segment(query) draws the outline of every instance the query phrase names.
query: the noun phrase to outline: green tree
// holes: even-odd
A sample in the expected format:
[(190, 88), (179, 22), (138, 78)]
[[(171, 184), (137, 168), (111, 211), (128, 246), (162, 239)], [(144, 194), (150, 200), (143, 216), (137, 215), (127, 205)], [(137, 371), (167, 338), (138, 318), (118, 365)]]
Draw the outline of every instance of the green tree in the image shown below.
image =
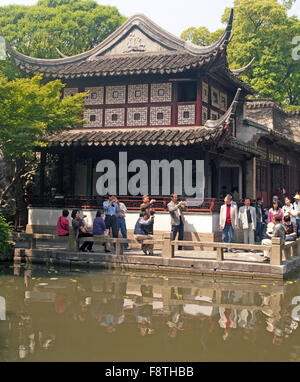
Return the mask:
[[(46, 58), (58, 58), (60, 57), (56, 49), (57, 48), (64, 54), (69, 56), (81, 53), (94, 47), (109, 35), (124, 22), (126, 18), (121, 15), (116, 7), (98, 5), (96, 1), (92, 0), (40, 0), (36, 5), (30, 6), (13, 5), (0, 7), (0, 35), (7, 39), (13, 47), (22, 53), (33, 57)], [(2, 72), (9, 76), (10, 74), (7, 63), (1, 63)]]
[(297, 0), (283, 0), (279, 1), (288, 9), (291, 9), (294, 4), (296, 1)]
[(201, 27), (197, 28), (195, 27), (191, 27), (182, 32), (182, 33), (180, 37), (185, 40), (188, 41), (192, 42), (194, 44), (202, 46), (209, 45), (216, 41), (216, 40), (220, 38), (224, 31), (224, 29), (220, 29), (216, 31), (211, 33), (206, 27)]
[(233, 38), (231, 43), (228, 48), (228, 59), (230, 66), (234, 68), (243, 66), (248, 63), (253, 56), (257, 58), (249, 70), (244, 73), (241, 78), (255, 88), (261, 97), (272, 98), (281, 104), (300, 105), (299, 79), (299, 62), (292, 59), (292, 52), (293, 48), (292, 41), (293, 37), (300, 34), (300, 21), (295, 17), (288, 17), (286, 7), (275, 0), (254, 0), (250, 2), (245, 0), (235, 0), (235, 18), (233, 28)]
[(11, 237), (12, 231), (13, 229), (11, 223), (8, 223), (4, 217), (1, 211), (0, 212), (0, 261), (8, 258), (10, 254), (12, 248)]
[(17, 79), (9, 82), (5, 77), (0, 77), (0, 151), (10, 174), (9, 181), (0, 193), (0, 205), (6, 207), (9, 200), (8, 196), (12, 194), (18, 204), (17, 197), (22, 197), (26, 181), (36, 169), (37, 163), (35, 155), (36, 147), (42, 147), (47, 145), (47, 135), (60, 132), (76, 126), (82, 122), (82, 118), (80, 117), (83, 113), (84, 107), (83, 102), (85, 94), (81, 92), (73, 97), (66, 97), (61, 100), (61, 91), (64, 86), (60, 80), (53, 81), (43, 84), (41, 75), (37, 75), (31, 79)]
[[(300, 91), (299, 87), (300, 79), (300, 72), (299, 68), (300, 62), (293, 59), (292, 54), (294, 47), (292, 43), (293, 38), (300, 35), (300, 21), (296, 16), (288, 17), (287, 12), (287, 8), (292, 5), (292, 1), (285, 1), (283, 5), (279, 1), (273, 0), (234, 0), (235, 16), (233, 26), (233, 37), (231, 42), (228, 47), (228, 61), (231, 68), (237, 68), (245, 66), (254, 56), (256, 58), (253, 64), (246, 72), (241, 75), (242, 79), (258, 91), (260, 97), (271, 98), (284, 105), (300, 105)], [(229, 17), (230, 8), (226, 8), (222, 18), (222, 22), (226, 23)], [(189, 39), (193, 40), (193, 35), (189, 35)]]

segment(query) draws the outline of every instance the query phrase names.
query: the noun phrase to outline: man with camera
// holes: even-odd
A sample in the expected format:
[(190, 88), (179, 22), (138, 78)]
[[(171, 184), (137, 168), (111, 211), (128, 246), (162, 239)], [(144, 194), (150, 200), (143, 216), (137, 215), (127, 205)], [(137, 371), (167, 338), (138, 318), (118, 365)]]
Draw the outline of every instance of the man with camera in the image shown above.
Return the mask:
[[(153, 239), (153, 235), (154, 215), (154, 211), (151, 211), (150, 214), (151, 216), (149, 218), (148, 212), (144, 210), (144, 211), (140, 213), (140, 216), (136, 223), (134, 231), (134, 236), (137, 241), (142, 241), (146, 239)], [(142, 243), (142, 247), (141, 247), (143, 252), (148, 255), (153, 255), (153, 251), (154, 245), (152, 244), (143, 244), (143, 241)]]
[[(187, 202), (182, 201), (178, 202), (178, 195), (176, 194), (172, 194), (171, 197), (171, 201), (170, 201), (167, 206), (171, 217), (172, 235), (173, 233), (172, 240), (175, 240), (178, 232), (178, 240), (182, 241), (183, 240), (184, 232), (184, 220), (183, 211), (186, 207), (187, 206)], [(178, 250), (182, 250), (182, 246), (178, 246)]]
[(142, 212), (146, 211), (150, 217), (150, 215), (151, 210), (153, 210), (153, 204), (157, 201), (154, 199), (150, 199), (148, 195), (145, 195), (143, 198), (143, 202), (140, 206), (140, 208), (141, 212)]
[(105, 215), (105, 224), (106, 228), (110, 231), (111, 228), (113, 238), (117, 238), (118, 236), (117, 221), (117, 214), (119, 211), (117, 203), (117, 199), (116, 196), (111, 195), (107, 200), (103, 202), (103, 207)]

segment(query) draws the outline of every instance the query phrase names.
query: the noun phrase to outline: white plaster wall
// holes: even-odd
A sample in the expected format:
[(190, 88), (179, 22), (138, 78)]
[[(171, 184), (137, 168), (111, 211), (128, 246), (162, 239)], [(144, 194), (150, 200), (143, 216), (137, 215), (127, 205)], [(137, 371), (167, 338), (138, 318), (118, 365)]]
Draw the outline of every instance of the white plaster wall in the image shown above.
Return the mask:
[[(211, 233), (218, 231), (219, 219), (219, 215), (195, 214), (191, 214), (185, 215), (185, 232)], [(28, 225), (56, 226), (58, 218), (62, 213), (62, 209), (36, 208), (28, 208)], [(169, 213), (157, 212), (155, 216), (155, 221), (154, 226), (156, 231), (170, 231), (171, 227)], [(127, 229), (132, 230), (134, 229), (136, 222), (139, 216), (139, 212), (128, 212), (126, 216), (126, 221)], [(81, 215), (85, 215), (87, 216), (85, 220), (88, 227), (92, 227), (94, 218), (96, 214), (96, 210), (87, 210), (81, 210)], [(68, 218), (71, 225), (70, 214)], [(71, 215), (71, 210), (69, 210), (69, 211)]]

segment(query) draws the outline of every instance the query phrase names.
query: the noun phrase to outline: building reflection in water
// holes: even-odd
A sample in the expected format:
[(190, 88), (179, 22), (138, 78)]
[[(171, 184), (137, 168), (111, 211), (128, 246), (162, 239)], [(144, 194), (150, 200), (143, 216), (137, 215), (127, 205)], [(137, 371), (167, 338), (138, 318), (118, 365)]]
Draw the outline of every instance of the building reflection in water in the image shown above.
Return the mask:
[[(243, 349), (245, 342), (257, 350), (256, 356), (249, 354), (250, 360), (265, 360), (264, 355), (259, 359), (259, 346), (270, 347), (274, 349), (289, 343), (294, 359), (300, 351), (292, 341), (293, 335), (297, 340), (300, 307), (299, 284), (287, 285), (283, 283), (254, 281), (237, 282), (232, 280), (182, 276), (112, 271), (91, 272), (79, 270), (71, 271), (51, 267), (46, 271), (39, 267), (21, 266), (16, 264), (12, 271), (0, 277), (0, 333), (3, 340), (0, 349), (1, 358), (6, 361), (31, 360), (105, 360), (117, 361), (128, 360), (148, 360), (148, 351), (156, 349), (158, 360), (176, 360), (185, 353), (187, 358), (182, 361), (204, 360), (222, 360), (222, 344), (231, 343), (234, 349), (231, 359), (224, 356), (224, 360), (234, 360)], [(150, 346), (141, 351), (144, 342)], [(182, 351), (177, 347), (180, 340)], [(115, 354), (117, 358), (110, 359)]]

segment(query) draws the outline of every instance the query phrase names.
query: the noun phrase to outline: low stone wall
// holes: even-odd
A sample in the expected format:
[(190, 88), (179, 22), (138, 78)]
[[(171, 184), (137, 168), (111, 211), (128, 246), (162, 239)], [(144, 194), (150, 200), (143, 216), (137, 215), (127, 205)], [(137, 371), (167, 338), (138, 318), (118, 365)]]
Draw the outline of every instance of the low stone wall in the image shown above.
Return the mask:
[[(203, 242), (208, 242), (221, 241), (222, 234), (219, 230), (218, 226), (219, 218), (219, 214), (206, 214), (188, 213), (185, 215), (184, 240), (193, 240)], [(48, 208), (28, 208), (28, 224), (26, 228), (26, 233), (55, 234), (57, 221), (62, 212), (62, 209)], [(157, 212), (155, 216), (154, 231), (154, 237), (159, 240), (162, 239), (164, 233), (171, 231), (170, 216), (168, 212)], [(134, 226), (140, 214), (136, 211), (133, 212), (129, 211), (126, 216), (126, 222), (128, 233), (128, 238), (133, 238)], [(87, 216), (86, 218), (87, 227), (91, 233), (94, 218), (97, 211), (88, 209), (80, 211)], [(71, 225), (71, 219), (69, 215), (69, 222)]]
[[(200, 275), (220, 276), (223, 277), (227, 276), (234, 277), (256, 279), (271, 279), (282, 280), (286, 273), (286, 266), (273, 266), (269, 264), (231, 261), (223, 261), (188, 258), (166, 258), (154, 256), (125, 255), (119, 256), (110, 254), (69, 252), (57, 250), (33, 249), (29, 249), (15, 248), (15, 261), (25, 261), (30, 263), (52, 264), (70, 266), (82, 266), (111, 269), (120, 268), (126, 270), (132, 269), (153, 271), (182, 272)], [(289, 271), (299, 266), (300, 258), (297, 258), (297, 264), (290, 264)]]

